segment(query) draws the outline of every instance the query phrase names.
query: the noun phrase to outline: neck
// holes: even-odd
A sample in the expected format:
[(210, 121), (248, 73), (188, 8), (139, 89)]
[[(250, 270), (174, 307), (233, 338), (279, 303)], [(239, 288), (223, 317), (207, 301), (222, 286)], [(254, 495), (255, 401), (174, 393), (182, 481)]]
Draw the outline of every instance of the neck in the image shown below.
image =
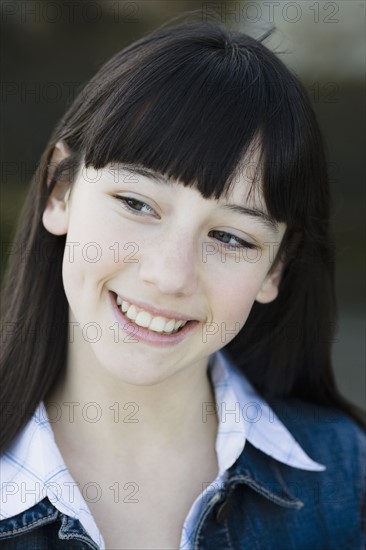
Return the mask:
[(206, 445), (214, 445), (217, 431), (217, 415), (204, 415), (202, 410), (208, 407), (214, 411), (215, 398), (209, 375), (207, 359), (152, 385), (139, 385), (127, 383), (100, 365), (92, 351), (87, 355), (79, 353), (77, 346), (71, 346), (68, 352), (67, 366), (63, 377), (59, 379), (45, 399), (45, 404), (56, 439), (65, 448), (72, 448), (73, 452), (92, 450), (103, 453), (108, 452), (120, 460), (142, 455), (147, 452), (182, 452), (193, 444)]

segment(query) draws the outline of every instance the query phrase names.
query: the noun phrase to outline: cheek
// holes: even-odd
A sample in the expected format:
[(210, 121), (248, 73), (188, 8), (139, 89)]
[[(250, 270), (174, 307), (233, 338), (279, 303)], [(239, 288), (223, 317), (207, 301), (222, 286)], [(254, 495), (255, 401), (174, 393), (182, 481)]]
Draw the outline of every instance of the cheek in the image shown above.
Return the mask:
[(65, 271), (72, 273), (79, 278), (83, 275), (98, 273), (108, 269), (116, 268), (117, 264), (125, 258), (131, 251), (125, 237), (127, 233), (121, 225), (117, 225), (112, 219), (102, 212), (102, 208), (93, 208), (93, 203), (88, 209), (88, 214), (80, 208), (81, 214), (72, 218), (67, 236), (67, 240), (64, 257), (64, 267)]
[(240, 282), (235, 288), (234, 284), (223, 286), (220, 294), (216, 295), (216, 299), (214, 300), (212, 313), (213, 317), (213, 321), (203, 328), (203, 342), (210, 340), (211, 344), (215, 344), (218, 349), (228, 344), (239, 332), (243, 327), (248, 317), (256, 296), (255, 291), (256, 287), (247, 285), (244, 288), (242, 278)]
[(243, 285), (237, 286), (238, 287), (232, 286), (223, 293), (220, 303), (221, 315), (225, 318), (227, 322), (234, 324), (237, 322), (242, 326), (247, 318), (256, 296), (256, 286), (252, 285), (253, 286), (246, 285), (243, 289)]
[(259, 291), (265, 278), (267, 272), (266, 265), (259, 263), (246, 263), (248, 264), (237, 266), (231, 266), (232, 268), (224, 271), (212, 281), (211, 292), (213, 308), (213, 315), (219, 321), (221, 320), (234, 327), (235, 323), (239, 323), (241, 329), (244, 324), (248, 316)]

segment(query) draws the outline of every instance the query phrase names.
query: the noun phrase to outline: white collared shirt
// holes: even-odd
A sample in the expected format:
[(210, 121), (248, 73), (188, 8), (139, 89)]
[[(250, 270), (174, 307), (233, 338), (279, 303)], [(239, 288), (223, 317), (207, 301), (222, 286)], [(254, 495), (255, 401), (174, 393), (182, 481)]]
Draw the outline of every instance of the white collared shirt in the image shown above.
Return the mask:
[[(208, 497), (212, 497), (220, 488), (226, 479), (228, 470), (243, 452), (246, 439), (257, 448), (281, 462), (293, 467), (308, 470), (319, 471), (326, 470), (325, 466), (313, 461), (303, 450), (266, 402), (258, 394), (242, 372), (234, 366), (221, 351), (210, 356), (209, 371), (215, 395), (216, 411), (210, 403), (202, 404), (203, 422), (212, 414), (218, 414), (218, 429), (215, 445), (219, 470), (216, 480), (205, 487), (193, 503), (184, 522), (179, 550), (191, 550), (194, 531), (199, 517)], [(85, 487), (81, 490), (68, 470), (57, 446), (44, 403), (41, 402), (28, 423), (14, 441), (10, 449), (0, 458), (1, 500), (0, 519), (12, 517), (30, 508), (47, 496), (52, 504), (61, 512), (79, 520), (85, 529), (101, 550), (105, 550), (105, 543), (85, 500)], [(98, 488), (94, 485), (89, 488), (94, 495)]]

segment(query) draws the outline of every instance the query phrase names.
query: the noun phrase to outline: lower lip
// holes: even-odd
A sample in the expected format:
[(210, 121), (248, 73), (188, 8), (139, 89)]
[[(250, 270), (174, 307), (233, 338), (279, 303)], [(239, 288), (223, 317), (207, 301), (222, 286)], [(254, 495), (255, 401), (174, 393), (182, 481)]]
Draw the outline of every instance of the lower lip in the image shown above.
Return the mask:
[(118, 323), (123, 331), (131, 337), (125, 342), (132, 342), (136, 340), (158, 346), (167, 346), (176, 344), (180, 342), (191, 332), (195, 329), (199, 323), (199, 321), (188, 321), (186, 325), (178, 332), (174, 334), (168, 334), (158, 333), (137, 325), (125, 316), (116, 302), (116, 293), (109, 291), (113, 314), (114, 318)]

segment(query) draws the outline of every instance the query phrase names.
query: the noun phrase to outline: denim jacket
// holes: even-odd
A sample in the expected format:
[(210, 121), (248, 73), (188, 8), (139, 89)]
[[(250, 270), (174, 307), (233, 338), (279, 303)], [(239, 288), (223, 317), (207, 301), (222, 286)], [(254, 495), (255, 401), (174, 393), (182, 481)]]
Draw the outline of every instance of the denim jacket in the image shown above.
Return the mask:
[[(292, 467), (278, 460), (246, 441), (244, 450), (227, 472), (226, 478), (219, 490), (207, 493), (204, 506), (197, 521), (192, 546), (196, 550), (365, 550), (366, 537), (366, 433), (340, 411), (291, 398), (285, 400), (277, 399), (270, 402), (272, 409), (290, 431), (300, 445), (317, 461), (326, 466), (326, 471), (308, 471)], [(97, 545), (83, 527), (80, 521), (60, 512), (46, 497), (34, 506), (15, 516), (0, 521), (0, 549), (8, 550), (85, 549), (98, 549)]]

